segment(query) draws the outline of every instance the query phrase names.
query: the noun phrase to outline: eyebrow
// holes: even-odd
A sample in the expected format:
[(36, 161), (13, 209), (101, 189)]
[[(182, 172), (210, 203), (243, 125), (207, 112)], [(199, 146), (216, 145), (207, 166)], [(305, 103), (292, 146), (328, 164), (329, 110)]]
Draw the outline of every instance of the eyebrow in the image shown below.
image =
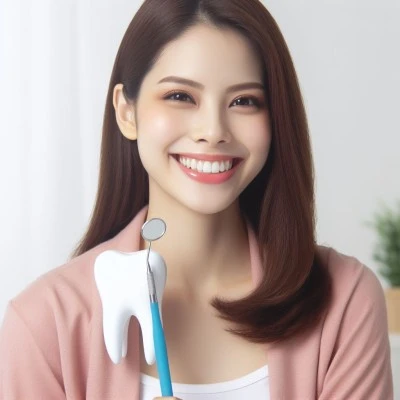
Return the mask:
[[(170, 82), (175, 83), (187, 85), (202, 90), (204, 89), (204, 85), (198, 82), (188, 79), (180, 77), (174, 76), (169, 76), (159, 80), (158, 84), (166, 82)], [(259, 89), (264, 90), (264, 85), (258, 82), (247, 82), (245, 83), (237, 84), (229, 87), (227, 90), (228, 93), (246, 89)]]

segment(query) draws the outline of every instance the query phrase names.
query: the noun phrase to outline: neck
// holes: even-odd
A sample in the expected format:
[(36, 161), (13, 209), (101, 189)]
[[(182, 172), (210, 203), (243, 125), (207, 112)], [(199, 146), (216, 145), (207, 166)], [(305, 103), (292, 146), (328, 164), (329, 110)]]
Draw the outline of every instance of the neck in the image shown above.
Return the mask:
[[(169, 285), (185, 287), (198, 292), (200, 288), (228, 287), (242, 282), (250, 277), (249, 264), (249, 251), (246, 224), (240, 212), (238, 200), (226, 209), (216, 214), (202, 214), (187, 208), (180, 204), (173, 202), (159, 204), (150, 200), (146, 221), (156, 217), (161, 218), (166, 222), (167, 228), (165, 235), (158, 241), (153, 242), (152, 249), (161, 254), (165, 261), (168, 269), (168, 281)], [(146, 248), (147, 244), (142, 241), (141, 248)]]

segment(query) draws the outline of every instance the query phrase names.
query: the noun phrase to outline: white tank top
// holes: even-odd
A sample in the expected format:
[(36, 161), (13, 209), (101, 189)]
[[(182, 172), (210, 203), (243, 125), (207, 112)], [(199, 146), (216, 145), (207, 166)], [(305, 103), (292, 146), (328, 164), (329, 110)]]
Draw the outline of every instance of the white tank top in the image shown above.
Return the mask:
[[(206, 384), (190, 384), (172, 383), (173, 392), (175, 396), (183, 400), (241, 400), (245, 399), (258, 400), (270, 400), (269, 392), (268, 367), (267, 365), (249, 374), (234, 380), (226, 381), (218, 383)], [(156, 396), (161, 396), (160, 391), (159, 379), (141, 373), (140, 400), (153, 400)]]

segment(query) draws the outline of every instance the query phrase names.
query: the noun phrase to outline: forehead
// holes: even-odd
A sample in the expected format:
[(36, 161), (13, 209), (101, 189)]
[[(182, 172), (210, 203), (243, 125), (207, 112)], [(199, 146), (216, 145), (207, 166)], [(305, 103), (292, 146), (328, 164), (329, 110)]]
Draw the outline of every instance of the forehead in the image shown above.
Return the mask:
[(199, 24), (190, 28), (179, 37), (165, 46), (157, 61), (148, 75), (150, 79), (157, 79), (169, 75), (178, 75), (206, 83), (218, 82), (222, 84), (234, 84), (241, 80), (261, 80), (262, 69), (259, 57), (247, 38), (232, 29), (220, 28), (205, 24)]

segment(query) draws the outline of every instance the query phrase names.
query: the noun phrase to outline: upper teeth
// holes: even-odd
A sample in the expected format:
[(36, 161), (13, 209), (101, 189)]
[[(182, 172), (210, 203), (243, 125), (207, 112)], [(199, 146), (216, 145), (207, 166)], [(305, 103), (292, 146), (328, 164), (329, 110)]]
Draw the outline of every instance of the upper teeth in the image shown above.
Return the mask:
[(208, 173), (218, 173), (230, 170), (232, 167), (232, 160), (222, 161), (210, 161), (187, 158), (188, 157), (179, 156), (179, 162), (188, 168), (195, 170), (199, 172)]

